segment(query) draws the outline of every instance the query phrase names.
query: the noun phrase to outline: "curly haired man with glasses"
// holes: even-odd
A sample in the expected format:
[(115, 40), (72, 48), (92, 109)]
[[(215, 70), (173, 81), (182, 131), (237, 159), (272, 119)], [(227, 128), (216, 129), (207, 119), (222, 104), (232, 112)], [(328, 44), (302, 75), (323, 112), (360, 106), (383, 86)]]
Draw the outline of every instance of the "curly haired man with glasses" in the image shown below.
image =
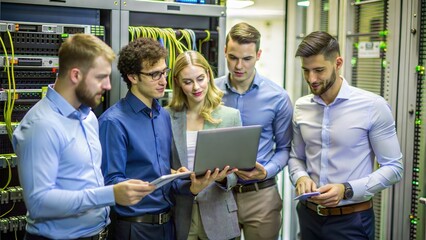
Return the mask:
[[(171, 173), (171, 157), (172, 135), (170, 116), (160, 105), (157, 99), (163, 97), (167, 83), (166, 79), (169, 72), (166, 62), (167, 51), (158, 41), (148, 38), (139, 38), (125, 46), (119, 53), (118, 68), (129, 90), (126, 96), (106, 111), (100, 118), (100, 138), (102, 146), (102, 168), (106, 185), (116, 184), (130, 178), (142, 180), (147, 185), (158, 177)], [(116, 217), (112, 225), (112, 239), (175, 239), (175, 233), (171, 218), (171, 210), (173, 206), (171, 192), (187, 195), (195, 195), (212, 182), (218, 173), (215, 172), (196, 179), (194, 172), (191, 176), (191, 180), (176, 181), (158, 188), (132, 207), (117, 205), (111, 208)]]

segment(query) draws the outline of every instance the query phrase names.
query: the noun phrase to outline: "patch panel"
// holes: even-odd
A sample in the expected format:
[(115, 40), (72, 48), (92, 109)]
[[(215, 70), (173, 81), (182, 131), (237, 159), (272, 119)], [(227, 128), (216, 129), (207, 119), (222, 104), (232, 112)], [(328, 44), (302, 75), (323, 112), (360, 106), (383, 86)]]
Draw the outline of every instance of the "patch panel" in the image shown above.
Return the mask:
[(0, 91), (0, 101), (6, 101), (8, 98), (8, 92), (12, 93), (10, 94), (14, 93), (15, 99), (15, 101), (19, 101), (32, 100), (40, 100), (42, 97), (42, 89), (17, 89), (14, 91), (12, 91), (7, 89), (3, 91)]
[(5, 58), (7, 57), (0, 57), (0, 66), (2, 67), (6, 66), (6, 67), (12, 64), (16, 67), (16, 66), (23, 67), (52, 67), (57, 68), (59, 65), (59, 61), (58, 57), (52, 56), (51, 57), (37, 56), (27, 57), (15, 56), (13, 59), (13, 63), (11, 57)]
[(0, 204), (8, 204), (9, 202), (9, 191), (4, 190), (0, 190)]
[(3, 168), (7, 168), (8, 166), (8, 159), (4, 156), (0, 156), (0, 167)]
[(1, 218), (0, 221), (0, 231), (4, 233), (7, 233), (9, 230), (9, 220), (6, 218)]
[[(0, 122), (0, 135), (4, 135), (7, 134), (6, 125), (4, 122)], [(20, 123), (14, 122), (12, 124), (12, 129), (14, 130), (19, 124)]]
[(7, 191), (9, 191), (9, 197), (10, 201), (15, 202), (21, 202), (22, 199), (23, 201), (23, 191), (22, 187), (16, 186), (14, 187), (9, 187), (8, 186)]
[(26, 217), (24, 216), (12, 216), (14, 217), (4, 218), (0, 218), (0, 232), (6, 233), (9, 232), (21, 231), (25, 229), (26, 221)]
[(17, 155), (15, 154), (0, 154), (0, 168), (8, 168), (8, 161), (11, 166), (11, 167), (15, 167), (17, 163)]

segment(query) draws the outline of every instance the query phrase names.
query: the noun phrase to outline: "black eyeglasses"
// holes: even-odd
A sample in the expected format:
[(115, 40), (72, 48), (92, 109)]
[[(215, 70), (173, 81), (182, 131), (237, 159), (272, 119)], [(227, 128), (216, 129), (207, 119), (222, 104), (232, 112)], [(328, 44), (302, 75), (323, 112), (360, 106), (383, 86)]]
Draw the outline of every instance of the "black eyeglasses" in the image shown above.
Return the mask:
[(147, 76), (149, 76), (153, 79), (152, 80), (156, 81), (160, 80), (163, 75), (166, 77), (167, 77), (169, 73), (172, 70), (168, 68), (164, 69), (166, 70), (161, 71), (157, 71), (149, 73), (141, 72), (139, 73)]

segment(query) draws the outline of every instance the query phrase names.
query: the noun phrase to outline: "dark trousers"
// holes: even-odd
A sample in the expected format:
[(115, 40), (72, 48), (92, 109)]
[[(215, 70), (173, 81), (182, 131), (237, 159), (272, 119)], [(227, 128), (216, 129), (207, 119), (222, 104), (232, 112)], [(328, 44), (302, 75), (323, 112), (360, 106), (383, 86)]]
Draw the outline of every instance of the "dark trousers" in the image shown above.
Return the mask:
[(374, 212), (373, 208), (363, 211), (345, 215), (335, 216), (320, 216), (315, 212), (298, 202), (297, 211), (299, 219), (300, 232), (302, 240), (343, 240), (341, 239), (350, 240), (374, 240), (375, 230)]
[(164, 224), (157, 224), (143, 223), (124, 221), (116, 219), (113, 227), (114, 229), (114, 235), (108, 239), (123, 240), (150, 240), (154, 239), (171, 240), (175, 240), (175, 233), (173, 223), (173, 221), (170, 221)]

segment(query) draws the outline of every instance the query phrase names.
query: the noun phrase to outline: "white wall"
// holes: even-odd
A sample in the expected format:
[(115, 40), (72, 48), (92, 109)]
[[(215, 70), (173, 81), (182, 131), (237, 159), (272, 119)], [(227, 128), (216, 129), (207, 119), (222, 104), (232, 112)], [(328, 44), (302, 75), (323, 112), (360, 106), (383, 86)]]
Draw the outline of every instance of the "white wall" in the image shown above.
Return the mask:
[(272, 80), (283, 87), (284, 77), (284, 22), (283, 17), (279, 18), (266, 19), (256, 18), (228, 17), (226, 21), (227, 28), (226, 33), (234, 25), (240, 22), (246, 22), (258, 29), (262, 36), (260, 48), (262, 49), (262, 54), (256, 66), (257, 71), (262, 75)]

